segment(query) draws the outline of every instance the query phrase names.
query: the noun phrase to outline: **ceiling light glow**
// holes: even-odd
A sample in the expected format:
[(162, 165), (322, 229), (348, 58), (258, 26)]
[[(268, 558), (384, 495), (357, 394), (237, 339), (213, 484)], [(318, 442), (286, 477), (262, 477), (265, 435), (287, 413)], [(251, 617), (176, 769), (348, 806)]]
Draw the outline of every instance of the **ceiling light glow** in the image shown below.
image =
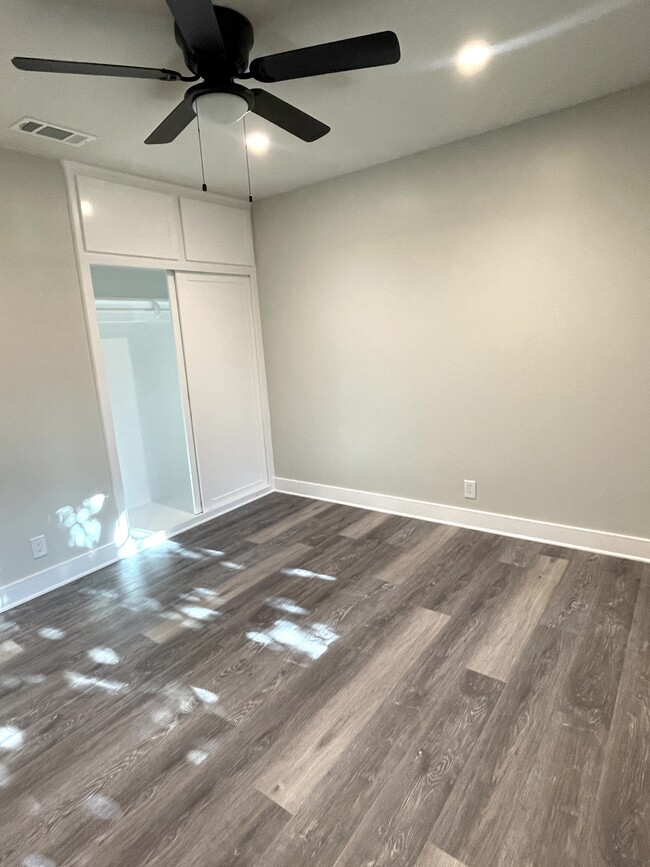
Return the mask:
[(468, 43), (459, 50), (456, 56), (456, 68), (461, 75), (468, 76), (474, 75), (483, 70), (493, 55), (493, 49), (490, 44), (483, 40), (476, 40)]
[(80, 207), (82, 215), (88, 217), (92, 216), (93, 212), (93, 208), (92, 203), (84, 199), (80, 201)]
[(246, 142), (249, 149), (252, 153), (259, 154), (264, 154), (268, 149), (270, 145), (270, 139), (265, 133), (257, 132), (252, 132), (247, 135)]

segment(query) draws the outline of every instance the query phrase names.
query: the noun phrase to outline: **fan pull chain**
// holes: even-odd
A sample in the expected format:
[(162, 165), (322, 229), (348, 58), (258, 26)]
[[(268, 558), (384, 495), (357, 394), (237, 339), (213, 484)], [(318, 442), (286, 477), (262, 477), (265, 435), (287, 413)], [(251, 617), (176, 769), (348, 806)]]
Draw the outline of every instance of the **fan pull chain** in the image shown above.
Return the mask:
[(247, 176), (248, 188), (248, 195), (249, 203), (253, 204), (253, 199), (251, 185), (250, 167), (249, 160), (249, 154), (247, 138), (246, 121), (246, 117), (244, 114), (243, 121), (244, 143), (246, 163)]
[(198, 100), (196, 107), (199, 148), (201, 168), (202, 178), (202, 191), (207, 192), (208, 190), (206, 182), (204, 160), (203, 153), (201, 132), (200, 121), (200, 112), (198, 104)]

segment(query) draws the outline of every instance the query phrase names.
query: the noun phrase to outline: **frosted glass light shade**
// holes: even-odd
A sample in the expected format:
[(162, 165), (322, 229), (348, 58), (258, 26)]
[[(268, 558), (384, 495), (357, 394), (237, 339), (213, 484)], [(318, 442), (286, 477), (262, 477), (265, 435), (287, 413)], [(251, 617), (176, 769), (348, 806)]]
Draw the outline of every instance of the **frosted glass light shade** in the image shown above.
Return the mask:
[(228, 125), (239, 121), (249, 110), (249, 105), (243, 97), (230, 93), (208, 93), (198, 96), (194, 102), (194, 107), (199, 116), (200, 120), (205, 120), (220, 125)]

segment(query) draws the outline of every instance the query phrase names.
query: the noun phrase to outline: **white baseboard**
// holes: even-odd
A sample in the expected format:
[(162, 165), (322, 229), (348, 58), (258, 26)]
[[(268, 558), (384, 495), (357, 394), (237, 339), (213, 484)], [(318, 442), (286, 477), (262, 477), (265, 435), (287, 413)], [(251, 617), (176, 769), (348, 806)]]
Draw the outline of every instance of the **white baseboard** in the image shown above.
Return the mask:
[[(646, 562), (650, 562), (650, 539), (569, 526), (417, 500), (290, 479), (276, 478), (274, 486), (266, 485), (243, 495), (238, 495), (176, 528), (164, 537), (171, 538), (266, 495), (272, 490), (394, 514), (469, 528), (502, 535)], [(5, 611), (114, 563), (119, 559), (115, 547), (111, 544), (85, 553), (0, 588), (0, 612)]]
[(384, 512), (468, 528), (518, 538), (646, 562), (650, 562), (650, 539), (499, 514), (341, 487), (275, 477), (275, 489), (281, 492)]
[[(18, 580), (4, 587), (0, 587), (0, 612), (6, 611), (114, 563), (120, 559), (115, 545), (109, 544), (74, 557), (62, 563)], [(272, 485), (265, 484), (253, 491), (234, 493), (227, 502), (222, 502), (219, 506), (198, 515), (167, 533), (161, 534), (161, 538), (171, 538), (192, 528), (208, 522), (219, 516), (249, 503), (273, 491)]]
[(240, 506), (259, 496), (261, 491), (269, 492), (273, 489), (268, 483), (258, 481), (231, 492), (225, 494), (213, 499), (209, 511), (214, 514), (214, 513), (224, 509), (229, 510), (233, 508), (232, 503), (237, 502)]
[(82, 554), (56, 565), (18, 580), (10, 584), (0, 588), (0, 613), (87, 575), (112, 563), (117, 560), (116, 548), (112, 543)]

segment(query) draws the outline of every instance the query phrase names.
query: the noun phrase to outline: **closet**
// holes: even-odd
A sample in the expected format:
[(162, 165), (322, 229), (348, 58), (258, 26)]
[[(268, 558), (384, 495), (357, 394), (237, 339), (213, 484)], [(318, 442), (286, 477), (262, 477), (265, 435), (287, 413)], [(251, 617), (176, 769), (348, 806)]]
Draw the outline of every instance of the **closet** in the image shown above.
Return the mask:
[(88, 174), (88, 167), (66, 166), (90, 338), (118, 509), (128, 520), (130, 539), (145, 540), (153, 534), (169, 534), (255, 497), (269, 490), (271, 463), (268, 414), (256, 290), (250, 212), (246, 204), (194, 198), (188, 191), (148, 182), (138, 187), (111, 173)]

